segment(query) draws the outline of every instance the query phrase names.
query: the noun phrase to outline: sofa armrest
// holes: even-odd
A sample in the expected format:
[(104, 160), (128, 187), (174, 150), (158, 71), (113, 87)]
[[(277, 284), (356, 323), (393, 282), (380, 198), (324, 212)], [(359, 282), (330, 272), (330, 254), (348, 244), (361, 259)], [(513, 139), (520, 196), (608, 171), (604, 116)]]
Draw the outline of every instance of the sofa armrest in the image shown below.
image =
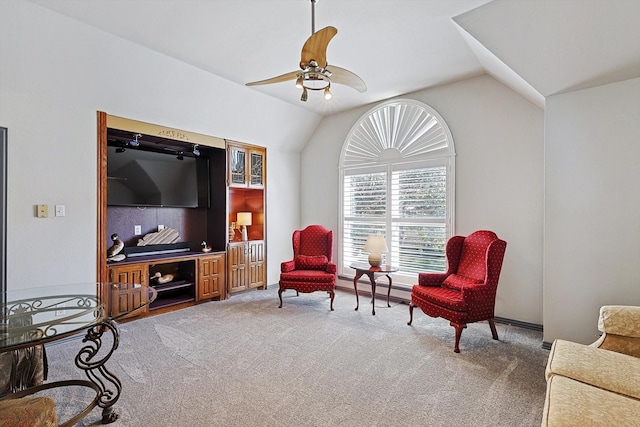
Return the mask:
[(332, 262), (328, 262), (326, 269), (326, 272), (332, 274), (336, 274), (337, 270), (337, 266), (336, 264)]
[(286, 261), (281, 263), (281, 273), (286, 273), (295, 270), (295, 261), (293, 260), (289, 261)]
[(418, 284), (424, 286), (437, 286), (441, 285), (444, 280), (449, 275), (446, 273), (419, 273), (418, 278)]
[(601, 306), (598, 328), (604, 334), (595, 342), (590, 346), (638, 357), (640, 357), (640, 307), (634, 306), (610, 306)]
[(604, 333), (626, 336), (636, 338), (640, 338), (640, 306), (621, 306), (607, 305), (600, 308), (600, 316), (598, 322), (598, 329)]

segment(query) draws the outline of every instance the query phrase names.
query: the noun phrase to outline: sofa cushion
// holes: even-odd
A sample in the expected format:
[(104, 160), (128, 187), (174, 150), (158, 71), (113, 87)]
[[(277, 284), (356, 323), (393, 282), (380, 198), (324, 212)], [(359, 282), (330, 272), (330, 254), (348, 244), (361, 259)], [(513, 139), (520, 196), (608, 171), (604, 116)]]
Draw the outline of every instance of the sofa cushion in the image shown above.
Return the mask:
[(18, 426), (41, 427), (54, 427), (58, 426), (54, 400), (48, 397), (21, 397), (23, 398), (8, 399), (0, 400), (0, 427), (13, 427)]
[(542, 427), (569, 426), (637, 426), (640, 412), (640, 401), (614, 393), (559, 375), (552, 375), (548, 380), (542, 422)]
[(327, 265), (328, 261), (327, 257), (323, 255), (315, 256), (297, 255), (295, 258), (295, 265), (297, 270), (326, 270)]
[(443, 287), (438, 287), (414, 285), (412, 289), (412, 300), (419, 299), (429, 302), (436, 305), (441, 306), (453, 311), (459, 311), (464, 312), (467, 308), (465, 301), (463, 300), (461, 292)]
[(335, 283), (335, 275), (321, 270), (294, 270), (293, 272), (280, 273), (280, 282), (284, 282), (291, 283), (298, 282), (305, 283), (303, 282), (318, 283), (327, 283), (331, 284)]
[(606, 390), (640, 399), (640, 359), (635, 357), (568, 341), (556, 339), (551, 349), (545, 373), (548, 382), (553, 375), (561, 375)]
[(456, 274), (451, 274), (443, 281), (443, 285), (453, 289), (460, 290), (465, 286), (482, 283), (482, 280), (479, 280), (471, 278)]

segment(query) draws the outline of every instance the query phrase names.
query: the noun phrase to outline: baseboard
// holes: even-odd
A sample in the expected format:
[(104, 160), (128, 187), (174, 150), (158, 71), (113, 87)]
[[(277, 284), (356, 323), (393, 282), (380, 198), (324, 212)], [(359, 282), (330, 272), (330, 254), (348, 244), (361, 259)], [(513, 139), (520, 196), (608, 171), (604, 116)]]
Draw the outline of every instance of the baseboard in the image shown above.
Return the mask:
[[(543, 325), (527, 322), (501, 317), (495, 317), (495, 322), (502, 324), (511, 325), (525, 329), (533, 330), (543, 332)], [(400, 287), (392, 286), (390, 289), (405, 292), (409, 295), (407, 298), (391, 295), (390, 297), (390, 301), (401, 304), (409, 305), (410, 300), (410, 294), (411, 290), (404, 287)], [(352, 286), (342, 286), (338, 283), (336, 283), (336, 288), (349, 293), (355, 294), (355, 291)], [(358, 290), (359, 295), (370, 297), (372, 292), (363, 290)], [(383, 283), (379, 283), (376, 288), (387, 290), (389, 285)], [(337, 279), (348, 281), (352, 283), (352, 279), (347, 278), (349, 277), (339, 275)], [(543, 342), (542, 348), (546, 349), (550, 349), (551, 343)], [(276, 283), (276, 284), (268, 285), (268, 288), (280, 286)], [(369, 284), (369, 280), (362, 280), (362, 283)], [(385, 297), (381, 293), (380, 296)], [(376, 293), (377, 297), (380, 294)]]
[(499, 317), (495, 317), (495, 322), (503, 324), (507, 324), (519, 327), (526, 329), (529, 329), (542, 332), (543, 330), (543, 325), (526, 322), (521, 321), (507, 318)]

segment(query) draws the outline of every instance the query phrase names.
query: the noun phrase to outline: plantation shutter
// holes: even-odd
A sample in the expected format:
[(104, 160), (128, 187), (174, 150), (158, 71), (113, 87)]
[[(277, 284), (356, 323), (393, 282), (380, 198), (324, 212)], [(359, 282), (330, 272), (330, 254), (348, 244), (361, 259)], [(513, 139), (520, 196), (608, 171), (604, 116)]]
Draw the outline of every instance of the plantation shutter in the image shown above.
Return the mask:
[(400, 269), (393, 276), (394, 286), (409, 287), (416, 282), (419, 272), (446, 270), (445, 245), (453, 231), (455, 182), (455, 152), (451, 134), (443, 119), (430, 107), (414, 100), (393, 100), (373, 108), (354, 125), (344, 144), (340, 161), (341, 198), (338, 262), (339, 272), (346, 275), (354, 272), (349, 266), (355, 262), (365, 262), (369, 256), (363, 249), (368, 236), (377, 234), (385, 237), (390, 252), (383, 255), (386, 263)]

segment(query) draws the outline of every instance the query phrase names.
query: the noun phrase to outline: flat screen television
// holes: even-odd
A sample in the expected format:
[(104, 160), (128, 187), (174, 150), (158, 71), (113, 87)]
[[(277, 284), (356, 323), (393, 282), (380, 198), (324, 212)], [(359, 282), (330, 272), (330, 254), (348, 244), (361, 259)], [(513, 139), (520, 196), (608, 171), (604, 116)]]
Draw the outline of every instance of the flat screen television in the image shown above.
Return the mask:
[(113, 146), (107, 146), (107, 206), (118, 206), (204, 208), (209, 207), (209, 162), (207, 158), (201, 157), (190, 157), (183, 155), (180, 160), (175, 153), (151, 151), (129, 147), (125, 149)]

